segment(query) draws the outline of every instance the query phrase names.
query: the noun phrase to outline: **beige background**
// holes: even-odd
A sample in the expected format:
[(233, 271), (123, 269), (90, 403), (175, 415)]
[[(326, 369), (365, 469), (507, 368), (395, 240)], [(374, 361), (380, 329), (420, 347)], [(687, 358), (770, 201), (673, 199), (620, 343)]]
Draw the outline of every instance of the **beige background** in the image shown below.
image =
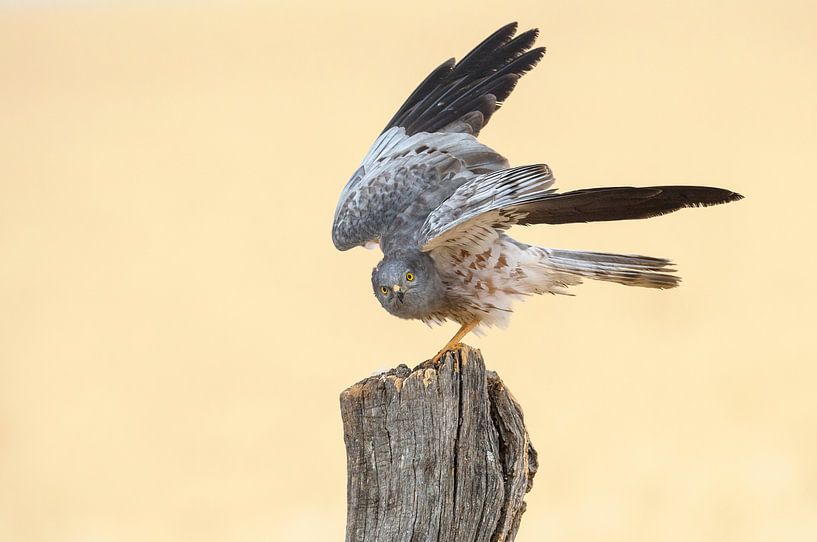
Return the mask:
[(517, 5), (359, 2), (355, 7), (261, 3), (238, 4), (61, 2), (1, 3), (0, 27), (0, 542), (341, 540), (345, 518), (345, 460), (336, 397), (344, 387), (378, 369), (431, 356), (454, 330), (395, 320), (381, 309), (370, 292), (369, 276), (379, 254), (360, 250), (336, 253), (328, 236), (337, 194), (388, 117), (426, 72), (448, 56), (460, 55), (507, 20), (540, 27), (548, 53), (483, 135), (517, 164), (547, 161), (564, 189), (615, 184), (708, 183), (726, 186), (749, 196), (737, 204), (644, 221), (515, 230), (522, 239), (548, 246), (642, 253), (677, 260), (685, 282), (674, 292), (645, 291), (604, 284), (586, 284), (571, 298), (536, 298), (520, 306), (509, 329), (471, 339), (522, 402), (541, 463), (519, 541), (817, 541), (817, 396), (814, 217), (817, 192), (817, 9), (813, 2), (581, 2), (548, 0)]

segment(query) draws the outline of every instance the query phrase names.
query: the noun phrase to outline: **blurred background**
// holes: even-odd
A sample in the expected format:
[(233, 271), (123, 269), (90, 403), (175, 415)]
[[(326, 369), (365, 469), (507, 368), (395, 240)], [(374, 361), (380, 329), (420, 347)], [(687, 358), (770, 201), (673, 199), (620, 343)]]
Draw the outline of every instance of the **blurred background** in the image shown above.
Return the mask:
[(813, 2), (536, 1), (513, 3), (358, 3), (21, 1), (1, 0), (0, 22), (0, 542), (342, 540), (345, 520), (345, 459), (338, 405), (339, 391), (379, 369), (422, 362), (456, 331), (395, 319), (382, 310), (370, 291), (370, 272), (380, 252), (335, 252), (329, 234), (337, 195), (385, 123), (426, 72), (450, 56), (459, 56), (510, 19), (539, 29), (548, 53), (487, 127), (483, 139), (518, 164), (548, 162), (563, 189), (606, 185), (696, 183), (726, 186), (748, 196), (739, 203), (642, 221), (518, 229), (512, 234), (543, 246), (644, 254), (675, 259), (684, 278), (683, 287), (665, 292), (586, 283), (571, 297), (539, 297), (520, 304), (509, 329), (470, 338), (522, 403), (541, 462), (518, 541), (817, 541), (817, 395), (814, 222), (817, 166), (817, 8)]

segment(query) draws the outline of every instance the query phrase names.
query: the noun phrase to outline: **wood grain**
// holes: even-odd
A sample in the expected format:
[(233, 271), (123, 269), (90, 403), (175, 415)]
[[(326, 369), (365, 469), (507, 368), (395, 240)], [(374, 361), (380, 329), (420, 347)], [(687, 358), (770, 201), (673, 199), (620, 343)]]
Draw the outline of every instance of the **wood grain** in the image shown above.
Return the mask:
[(536, 453), (528, 437), (521, 409), (495, 373), (486, 370), (480, 351), (465, 346), (446, 354), (439, 365), (426, 362), (413, 370), (401, 365), (385, 373), (367, 378), (342, 392), (340, 399), (347, 456), (347, 542), (433, 542), (510, 541), (514, 539), (525, 507), (524, 496), (530, 489), (537, 466)]

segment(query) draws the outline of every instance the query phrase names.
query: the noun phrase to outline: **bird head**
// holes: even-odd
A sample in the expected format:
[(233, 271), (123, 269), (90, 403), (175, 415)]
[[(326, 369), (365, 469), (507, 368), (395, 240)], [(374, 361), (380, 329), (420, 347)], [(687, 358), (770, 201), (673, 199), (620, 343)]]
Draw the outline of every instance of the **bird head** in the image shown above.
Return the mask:
[(390, 255), (384, 258), (374, 269), (372, 275), (372, 284), (375, 295), (383, 307), (393, 315), (404, 318), (423, 318), (440, 309), (445, 302), (445, 290), (431, 258), (425, 253), (420, 252), (413, 254)]

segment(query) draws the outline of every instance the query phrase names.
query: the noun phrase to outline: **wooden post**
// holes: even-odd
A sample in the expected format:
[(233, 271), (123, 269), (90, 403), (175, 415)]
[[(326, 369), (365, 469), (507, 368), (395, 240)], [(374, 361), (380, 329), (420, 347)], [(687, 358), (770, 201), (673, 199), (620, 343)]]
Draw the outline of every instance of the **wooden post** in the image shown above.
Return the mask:
[(342, 392), (340, 399), (347, 456), (347, 542), (476, 542), (513, 541), (526, 505), (522, 497), (530, 490), (537, 467), (537, 457), (526, 430), (521, 409), (495, 373), (486, 371), (480, 351), (464, 346), (456, 351), (447, 353), (439, 365), (425, 362), (413, 370), (401, 365), (383, 374), (369, 377)]

